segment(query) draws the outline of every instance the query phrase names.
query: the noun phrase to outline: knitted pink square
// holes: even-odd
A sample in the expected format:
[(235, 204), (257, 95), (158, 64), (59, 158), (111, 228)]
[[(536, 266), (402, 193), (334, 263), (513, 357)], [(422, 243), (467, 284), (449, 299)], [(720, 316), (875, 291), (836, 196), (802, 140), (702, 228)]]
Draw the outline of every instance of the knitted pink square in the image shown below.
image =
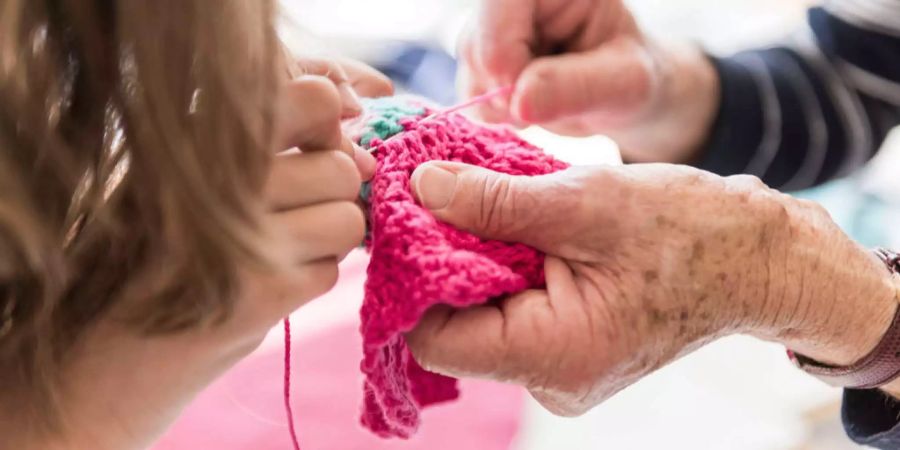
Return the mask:
[(474, 123), (458, 113), (420, 122), (431, 110), (414, 100), (394, 97), (371, 102), (358, 140), (365, 146), (374, 150), (378, 162), (375, 177), (364, 191), (370, 212), (370, 233), (366, 244), (371, 256), (361, 314), (364, 357), (360, 368), (365, 375), (365, 396), (362, 424), (381, 436), (407, 438), (415, 432), (420, 422), (420, 408), (458, 398), (456, 380), (426, 371), (417, 364), (407, 348), (403, 334), (413, 328), (427, 309), (438, 303), (461, 308), (481, 304), (493, 299), (543, 285), (543, 255), (526, 245), (484, 240), (436, 220), (431, 213), (417, 204), (410, 189), (410, 177), (415, 168), (426, 161), (441, 160), (467, 163), (514, 175), (540, 175), (564, 169), (566, 165), (517, 137), (511, 130)]

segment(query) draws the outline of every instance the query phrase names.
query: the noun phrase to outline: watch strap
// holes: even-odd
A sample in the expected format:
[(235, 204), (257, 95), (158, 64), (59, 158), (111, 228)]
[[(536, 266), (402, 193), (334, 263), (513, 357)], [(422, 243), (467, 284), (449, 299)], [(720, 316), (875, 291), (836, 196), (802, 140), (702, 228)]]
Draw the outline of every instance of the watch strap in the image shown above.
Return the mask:
[[(846, 366), (833, 366), (820, 363), (812, 359), (788, 350), (788, 356), (797, 367), (831, 385), (855, 389), (871, 389), (887, 384), (900, 376), (900, 307), (898, 307), (891, 323), (881, 340), (870, 353), (852, 365)], [(874, 252), (894, 275), (900, 274), (900, 254), (886, 249), (878, 249)]]

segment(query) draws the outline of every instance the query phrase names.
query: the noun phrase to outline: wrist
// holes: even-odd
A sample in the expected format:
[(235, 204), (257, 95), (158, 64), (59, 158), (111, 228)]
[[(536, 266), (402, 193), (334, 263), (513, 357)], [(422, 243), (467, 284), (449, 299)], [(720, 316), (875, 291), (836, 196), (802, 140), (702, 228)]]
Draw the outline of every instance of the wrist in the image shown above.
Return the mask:
[(790, 349), (825, 365), (848, 366), (863, 358), (878, 344), (891, 323), (897, 307), (897, 287), (893, 276), (872, 252), (861, 247), (844, 234), (821, 208), (780, 194), (775, 200), (785, 213), (777, 220), (781, 233), (767, 255), (767, 291), (762, 303), (757, 302), (755, 325), (751, 333), (761, 338), (781, 343)]

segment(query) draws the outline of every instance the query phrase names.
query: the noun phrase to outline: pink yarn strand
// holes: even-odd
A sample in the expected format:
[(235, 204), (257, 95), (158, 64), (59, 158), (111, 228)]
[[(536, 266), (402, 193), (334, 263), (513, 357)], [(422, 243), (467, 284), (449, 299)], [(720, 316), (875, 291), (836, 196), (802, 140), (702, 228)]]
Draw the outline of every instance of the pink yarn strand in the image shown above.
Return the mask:
[(473, 106), (487, 102), (497, 97), (507, 95), (511, 93), (513, 89), (513, 86), (505, 86), (493, 90), (479, 96), (474, 97), (466, 101), (435, 113), (422, 120), (424, 122), (434, 119), (438, 117), (456, 112)]
[[(495, 89), (479, 96), (474, 97), (466, 101), (439, 111), (435, 112), (421, 120), (420, 123), (424, 123), (446, 115), (484, 103), (501, 96), (510, 94), (513, 90), (514, 86), (510, 85)], [(398, 133), (386, 139), (378, 146), (370, 149), (369, 152), (374, 152), (386, 142), (396, 139), (405, 133)]]
[(291, 384), (291, 336), (290, 321), (289, 317), (285, 317), (283, 322), (284, 328), (284, 390), (283, 394), (285, 410), (287, 418), (290, 435), (294, 450), (300, 450), (299, 442), (297, 436), (291, 404), (290, 390)]

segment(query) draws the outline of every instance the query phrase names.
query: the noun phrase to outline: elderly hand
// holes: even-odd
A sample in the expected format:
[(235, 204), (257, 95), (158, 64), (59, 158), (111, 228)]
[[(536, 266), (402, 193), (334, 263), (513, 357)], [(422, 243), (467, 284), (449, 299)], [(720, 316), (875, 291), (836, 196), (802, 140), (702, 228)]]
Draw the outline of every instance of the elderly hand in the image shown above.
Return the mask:
[(523, 292), (499, 303), (462, 310), (434, 308), (407, 338), (415, 357), (426, 369), (450, 375), (482, 377), (522, 384), (549, 410), (566, 415), (582, 413), (645, 375), (700, 346), (726, 334), (745, 333), (782, 343), (811, 357), (834, 364), (849, 364), (869, 352), (886, 329), (895, 310), (894, 287), (883, 265), (841, 233), (819, 207), (772, 191), (750, 176), (723, 178), (687, 167), (666, 165), (578, 168), (540, 177), (513, 177), (455, 163), (435, 162), (421, 166), (412, 177), (417, 198), (440, 219), (487, 238), (527, 243), (546, 253), (546, 289)]
[(481, 117), (487, 121), (537, 124), (560, 134), (573, 135), (607, 134), (620, 143), (626, 160), (684, 162), (691, 159), (705, 141), (718, 105), (718, 79), (713, 67), (698, 49), (662, 45), (644, 36), (621, 0), (484, 0), (481, 12), (461, 42), (460, 55), (463, 66), (460, 76), (465, 94), (475, 96), (495, 87), (515, 84), (511, 99), (493, 102), (478, 109)]

